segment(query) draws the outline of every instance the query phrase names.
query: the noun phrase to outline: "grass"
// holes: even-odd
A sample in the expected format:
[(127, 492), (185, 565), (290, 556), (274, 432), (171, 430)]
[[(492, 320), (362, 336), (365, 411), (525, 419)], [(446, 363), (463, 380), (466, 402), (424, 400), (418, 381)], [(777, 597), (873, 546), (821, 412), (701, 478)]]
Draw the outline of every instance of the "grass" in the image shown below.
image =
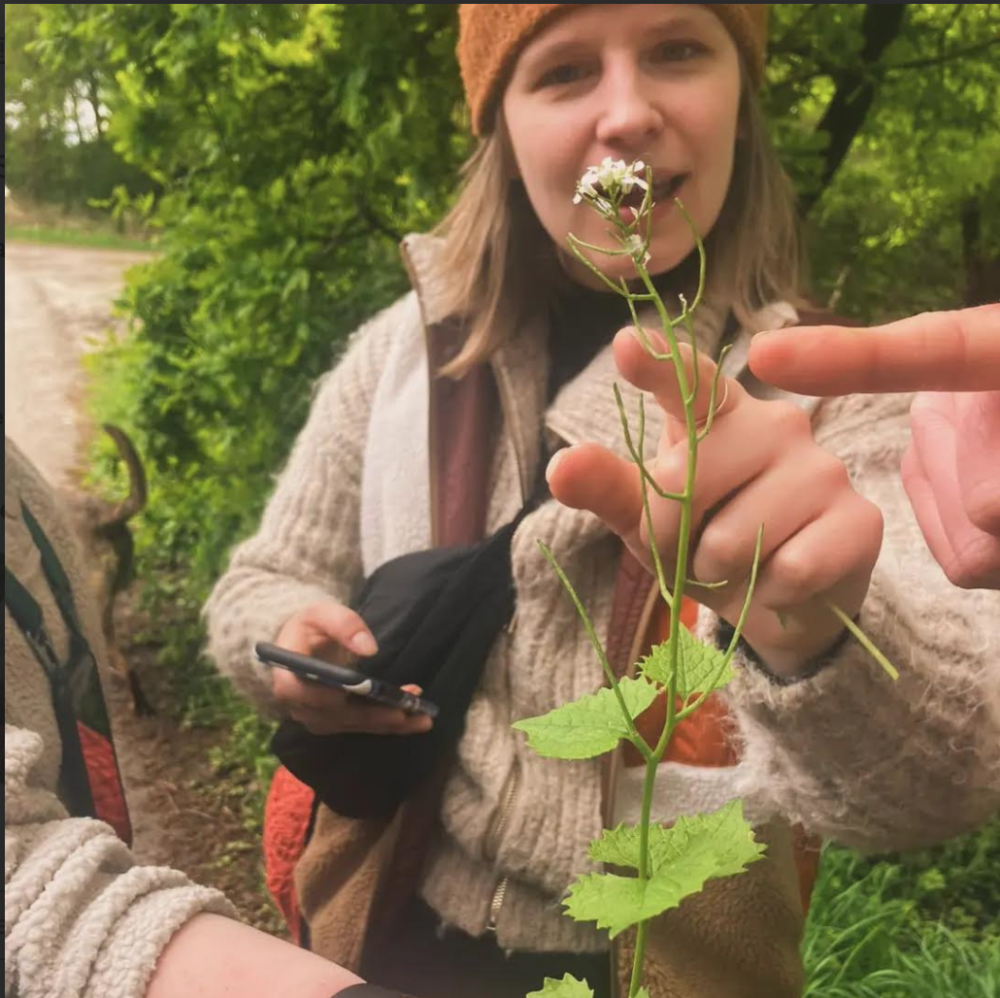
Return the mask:
[(53, 227), (37, 225), (5, 225), (5, 241), (21, 241), (45, 244), (116, 250), (141, 251), (152, 251), (154, 247), (148, 242), (109, 231)]
[(889, 859), (866, 859), (846, 850), (831, 848), (826, 851), (802, 950), (809, 982), (803, 998), (996, 998), (1000, 993), (1000, 885), (997, 861), (1000, 848), (1000, 821), (979, 832), (923, 853)]

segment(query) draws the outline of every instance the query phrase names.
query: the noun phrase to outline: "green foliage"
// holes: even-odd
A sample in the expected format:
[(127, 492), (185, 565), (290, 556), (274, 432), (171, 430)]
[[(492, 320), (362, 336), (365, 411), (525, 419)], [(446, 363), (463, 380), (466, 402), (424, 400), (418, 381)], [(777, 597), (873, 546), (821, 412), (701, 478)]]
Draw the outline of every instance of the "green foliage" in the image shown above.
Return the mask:
[[(725, 687), (734, 675), (731, 665), (727, 662), (725, 653), (717, 648), (704, 645), (685, 628), (680, 628), (678, 632), (679, 643), (677, 665), (676, 691), (678, 695), (685, 699), (699, 693), (709, 693)], [(639, 670), (647, 678), (668, 687), (670, 680), (670, 663), (669, 646), (664, 642), (652, 648), (650, 654), (639, 663)]]
[[(105, 133), (103, 94), (104, 88), (99, 61), (80, 55), (75, 64), (47, 58), (44, 40), (47, 4), (5, 4), (5, 181), (19, 199), (57, 204), (66, 211), (85, 212), (92, 199), (108, 198), (115, 187), (123, 184), (136, 193), (155, 189), (155, 184), (141, 170), (127, 164), (112, 148)], [(79, 10), (68, 15), (80, 17)]]
[(936, 848), (905, 856), (864, 858), (841, 848), (826, 849), (811, 908), (803, 949), (808, 981), (806, 998), (935, 998), (943, 994), (986, 998), (1000, 989), (1000, 823), (996, 820), (978, 834), (966, 836)]
[(582, 982), (567, 973), (561, 980), (546, 978), (541, 990), (529, 993), (525, 998), (593, 998), (594, 992), (586, 983)]
[[(631, 735), (617, 697), (612, 689), (604, 688), (595, 693), (563, 705), (545, 715), (516, 722), (512, 727), (527, 734), (529, 744), (534, 751), (543, 756), (570, 760), (591, 758), (605, 753), (615, 748), (620, 740)], [(618, 685), (626, 710), (633, 720), (651, 705), (657, 694), (657, 688), (646, 680), (625, 678)]]
[(5, 226), (5, 241), (23, 241), (43, 244), (132, 251), (143, 251), (149, 249), (149, 244), (143, 241), (121, 236), (113, 232), (97, 230), (96, 231), (44, 226), (16, 226)]
[[(802, 194), (822, 193), (809, 218), (810, 248), (818, 301), (825, 302), (836, 293), (841, 311), (870, 320), (953, 306), (995, 295), (1000, 281), (1000, 33), (1000, 4), (907, 4), (902, 30), (875, 65), (863, 64), (865, 5), (773, 4), (768, 80), (763, 96), (783, 160)], [(825, 189), (817, 190), (830, 135), (815, 131), (840, 81), (853, 71), (875, 87), (873, 103), (843, 165)]]
[[(460, 90), (454, 59), (454, 8), (422, 5), (256, 4), (223, 5), (45, 4), (39, 28), (48, 65), (65, 73), (82, 57), (100, 66), (107, 85), (108, 134), (118, 153), (164, 187), (153, 217), (162, 233), (159, 258), (134, 271), (120, 305), (132, 334), (104, 350), (93, 406), (101, 419), (114, 419), (132, 434), (148, 467), (151, 494), (138, 543), (144, 578), (179, 577), (187, 605), (200, 606), (234, 542), (256, 524), (277, 469), (305, 417), (316, 378), (330, 367), (349, 332), (405, 288), (397, 241), (406, 231), (426, 229), (441, 213), (466, 147), (455, 122)], [(181, 657), (194, 658), (198, 643), (177, 647)], [(153, 591), (154, 602), (175, 598), (175, 594)]]
[[(752, 829), (743, 816), (741, 801), (733, 801), (714, 813), (679, 818), (670, 829), (654, 824), (649, 830), (649, 879), (645, 882), (636, 877), (605, 873), (583, 875), (572, 887), (566, 905), (568, 915), (579, 921), (596, 921), (598, 927), (608, 929), (612, 938), (629, 927), (679, 905), (684, 898), (701, 890), (709, 879), (735, 875), (762, 856), (765, 846), (755, 841)], [(620, 826), (606, 832), (591, 846), (591, 857), (597, 862), (640, 870), (640, 828)]]

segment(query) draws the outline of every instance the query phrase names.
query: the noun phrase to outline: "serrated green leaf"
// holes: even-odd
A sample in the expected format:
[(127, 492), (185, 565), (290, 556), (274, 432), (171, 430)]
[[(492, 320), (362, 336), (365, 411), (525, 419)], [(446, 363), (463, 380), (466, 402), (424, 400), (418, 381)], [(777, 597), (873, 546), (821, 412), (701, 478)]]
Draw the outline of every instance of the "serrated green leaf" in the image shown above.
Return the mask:
[[(698, 693), (711, 692), (727, 685), (735, 674), (730, 664), (723, 667), (725, 655), (720, 649), (702, 644), (686, 627), (680, 627), (679, 634), (677, 693), (685, 699)], [(639, 671), (648, 678), (664, 686), (669, 685), (670, 667), (668, 643), (664, 642), (653, 647), (650, 654), (639, 663)]]
[(562, 980), (546, 978), (541, 990), (529, 993), (525, 998), (593, 998), (594, 992), (586, 983), (578, 980), (567, 973)]
[[(608, 929), (612, 938), (629, 927), (679, 905), (684, 898), (700, 891), (709, 879), (737, 874), (763, 854), (765, 847), (754, 839), (751, 825), (743, 818), (742, 801), (733, 801), (711, 814), (680, 818), (672, 828), (652, 826), (649, 837), (650, 875), (644, 886), (637, 878), (606, 874), (588, 874), (578, 879), (571, 889), (566, 908), (569, 915), (579, 921), (595, 921), (598, 927)], [(621, 826), (607, 832), (591, 846), (591, 856), (597, 861), (639, 869), (639, 833), (636, 827)]]
[[(605, 688), (597, 692), (562, 706), (544, 715), (516, 722), (513, 727), (527, 734), (530, 747), (541, 756), (571, 760), (591, 758), (612, 750), (629, 732), (613, 689)], [(630, 716), (634, 719), (651, 705), (657, 694), (656, 687), (643, 679), (625, 678), (618, 684)]]
[[(592, 859), (596, 862), (604, 863), (612, 866), (639, 869), (639, 826), (620, 825), (614, 829), (605, 829), (599, 838), (591, 843), (589, 851)], [(651, 857), (653, 852), (652, 845), (654, 838), (664, 831), (663, 826), (653, 824), (650, 829)]]

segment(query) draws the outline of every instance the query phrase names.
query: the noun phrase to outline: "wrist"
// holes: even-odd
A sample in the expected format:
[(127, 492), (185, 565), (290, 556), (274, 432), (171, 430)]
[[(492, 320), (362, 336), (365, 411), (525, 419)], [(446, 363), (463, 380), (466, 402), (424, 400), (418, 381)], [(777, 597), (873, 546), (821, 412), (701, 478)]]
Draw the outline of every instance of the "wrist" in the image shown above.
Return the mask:
[[(794, 651), (759, 648), (744, 636), (740, 638), (737, 648), (746, 662), (777, 685), (786, 686), (812, 678), (833, 662), (850, 635), (846, 627), (842, 629), (810, 653), (798, 649)], [(736, 628), (727, 621), (720, 619), (717, 640), (720, 647), (725, 648), (731, 643)]]

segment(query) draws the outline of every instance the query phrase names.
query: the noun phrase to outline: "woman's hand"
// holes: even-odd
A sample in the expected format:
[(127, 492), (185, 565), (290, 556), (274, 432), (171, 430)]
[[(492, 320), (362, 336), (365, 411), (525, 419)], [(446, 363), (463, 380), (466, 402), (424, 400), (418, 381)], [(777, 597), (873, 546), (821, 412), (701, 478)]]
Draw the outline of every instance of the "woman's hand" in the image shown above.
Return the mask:
[[(792, 676), (835, 643), (843, 627), (824, 602), (829, 599), (851, 617), (857, 613), (865, 596), (882, 541), (883, 520), (878, 509), (854, 491), (844, 464), (815, 445), (808, 416), (791, 403), (754, 400), (736, 381), (720, 384), (712, 429), (699, 447), (687, 578), (706, 583), (728, 582), (718, 590), (689, 585), (687, 593), (734, 625), (738, 620), (751, 570), (758, 530), (763, 525), (761, 561), (755, 593), (742, 635), (771, 670)], [(646, 566), (653, 570), (643, 509), (640, 474), (635, 465), (596, 445), (585, 444), (557, 453), (547, 472), (553, 496), (570, 507), (588, 509), (600, 516)], [(623, 378), (653, 395), (667, 416), (654, 460), (646, 468), (661, 488), (674, 494), (685, 491), (688, 444), (683, 409), (672, 363), (651, 359), (630, 329), (620, 332), (613, 343), (616, 361)], [(681, 504), (658, 496), (649, 489), (653, 530), (671, 589), (681, 524)], [(700, 354), (700, 390), (695, 406), (698, 421), (706, 417), (714, 365)], [(690, 351), (683, 347), (690, 382), (693, 369)]]
[(1000, 390), (989, 392), (961, 394), (925, 393), (917, 396), (909, 413), (913, 439), (902, 461), (902, 479), (917, 520), (932, 553), (952, 583), (964, 588), (1000, 589)]
[[(273, 694), (292, 718), (303, 724), (311, 733), (319, 735), (352, 732), (403, 735), (422, 733), (432, 728), (432, 719), (424, 714), (410, 714), (400, 709), (376, 704), (351, 694), (302, 679), (288, 670), (274, 666), (271, 673)], [(312, 604), (289, 618), (282, 627), (275, 642), (279, 646), (300, 654), (321, 658), (337, 664), (349, 665), (353, 656), (371, 656), (378, 650), (375, 640), (361, 616), (339, 603), (329, 601)], [(412, 684), (401, 687), (407, 691), (420, 696), (422, 689)]]

